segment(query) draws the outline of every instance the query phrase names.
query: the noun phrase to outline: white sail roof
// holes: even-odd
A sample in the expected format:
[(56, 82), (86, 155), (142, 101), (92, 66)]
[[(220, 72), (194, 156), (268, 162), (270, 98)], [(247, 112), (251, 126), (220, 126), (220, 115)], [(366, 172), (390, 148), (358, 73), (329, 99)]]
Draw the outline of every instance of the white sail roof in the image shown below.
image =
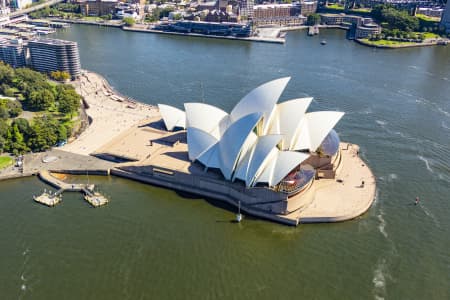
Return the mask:
[(188, 149), (189, 160), (193, 161), (198, 158), (201, 154), (216, 143), (217, 143), (217, 139), (210, 134), (200, 129), (193, 127), (189, 127), (187, 130), (187, 142), (189, 146)]
[(262, 128), (264, 135), (268, 128), (269, 122), (274, 112), (275, 106), (278, 100), (290, 79), (290, 77), (285, 77), (268, 82), (256, 88), (239, 101), (230, 113), (231, 119), (233, 122), (248, 114), (256, 112), (260, 112), (263, 114), (264, 120)]
[(303, 117), (313, 98), (309, 97), (307, 98), (303, 98), (295, 99), (283, 102), (277, 105), (275, 117), (271, 124), (269, 131), (272, 134), (279, 134), (283, 135), (282, 150), (288, 150), (292, 149), (292, 145), (295, 140), (295, 137), (298, 133), (300, 123)]
[(226, 180), (231, 180), (237, 178), (245, 181), (247, 187), (251, 187), (259, 183), (266, 183), (270, 186), (275, 186), (295, 168), (301, 164), (311, 154), (297, 152), (293, 150), (308, 150), (312, 152), (316, 151), (330, 131), (343, 116), (343, 112), (319, 112), (305, 113), (313, 98), (303, 98), (295, 99), (276, 104), (290, 78), (286, 77), (268, 82), (253, 90), (241, 100), (229, 114), (218, 108), (208, 104), (200, 103), (185, 103), (186, 114), (178, 109), (165, 105), (159, 104), (161, 114), (168, 129), (171, 130), (176, 126), (187, 128), (187, 138), (189, 159), (193, 161), (197, 160), (208, 168), (219, 168)]
[(218, 142), (215, 144), (198, 156), (197, 160), (207, 167), (212, 168), (217, 168), (219, 169), (221, 165), (220, 158), (220, 151), (219, 144)]
[(322, 142), (331, 130), (342, 117), (344, 114), (343, 112), (325, 111), (321, 111), (317, 112), (307, 113), (300, 123), (299, 128), (299, 133), (294, 146), (293, 147), (294, 150), (302, 150), (307, 149), (312, 152), (316, 151)]
[(158, 107), (164, 122), (167, 129), (167, 130), (171, 131), (176, 127), (186, 128), (186, 113), (181, 110), (172, 106), (167, 105), (163, 104), (158, 104)]
[[(208, 104), (202, 103), (185, 103), (184, 106), (186, 111), (187, 127), (194, 127), (202, 130), (212, 135), (217, 139), (219, 139), (221, 135), (226, 129), (229, 122), (227, 122), (228, 114), (222, 110), (214, 106)], [(221, 129), (221, 124), (226, 127)]]
[(291, 151), (278, 151), (275, 158), (273, 162), (266, 167), (261, 174), (256, 180), (253, 185), (259, 182), (267, 183), (271, 186), (275, 186), (295, 168), (302, 162), (307, 159), (310, 155), (309, 154)]
[(279, 135), (269, 135), (265, 136), (255, 137), (256, 138), (252, 145), (251, 149), (248, 150), (242, 159), (238, 163), (234, 177), (242, 180), (246, 182), (248, 187), (250, 182), (254, 179), (256, 173), (262, 169), (265, 165), (265, 160), (268, 160), (270, 156), (270, 152), (277, 149), (276, 146), (280, 141), (282, 137)]
[(251, 161), (250, 161), (246, 178), (246, 185), (249, 186), (252, 184), (256, 177), (263, 170), (265, 166), (272, 157), (271, 152), (275, 153), (279, 150), (275, 147), (280, 141), (282, 137), (279, 135), (267, 135), (259, 137), (254, 149)]
[(233, 172), (236, 166), (238, 158), (241, 154), (241, 149), (250, 134), (262, 117), (262, 113), (257, 112), (245, 116), (230, 125), (230, 126), (224, 134), (219, 142), (220, 154), (221, 167), (220, 168), (223, 174), (226, 179), (230, 180)]

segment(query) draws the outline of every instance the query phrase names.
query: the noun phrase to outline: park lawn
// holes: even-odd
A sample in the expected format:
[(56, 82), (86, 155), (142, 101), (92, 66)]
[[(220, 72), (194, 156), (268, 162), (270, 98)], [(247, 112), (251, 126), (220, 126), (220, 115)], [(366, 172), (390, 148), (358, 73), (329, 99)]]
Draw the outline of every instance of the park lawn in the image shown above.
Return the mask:
[(410, 42), (403, 42), (399, 41), (385, 40), (371, 41), (368, 39), (362, 39), (362, 41), (368, 44), (372, 45), (385, 46), (389, 46), (393, 47), (397, 46), (414, 45), (418, 43)]
[[(337, 4), (330, 4), (325, 7), (327, 8), (337, 10), (343, 10), (345, 9), (343, 5)], [(350, 12), (370, 12), (371, 10), (371, 8), (366, 8), (362, 7), (364, 8), (355, 8), (347, 10)]]
[(349, 10), (352, 12), (367, 12), (367, 13), (371, 12), (371, 8), (356, 8), (354, 9)]
[(429, 21), (438, 22), (441, 20), (439, 17), (432, 17), (421, 14), (416, 14), (416, 17), (425, 21)]
[(337, 4), (330, 4), (326, 6), (328, 8), (338, 10), (344, 10), (344, 6)]
[(428, 32), (415, 32), (418, 34), (423, 34), (425, 39), (433, 39), (441, 37), (437, 34)]
[(14, 160), (11, 157), (7, 156), (0, 156), (0, 169), (2, 169), (9, 166), (13, 164)]

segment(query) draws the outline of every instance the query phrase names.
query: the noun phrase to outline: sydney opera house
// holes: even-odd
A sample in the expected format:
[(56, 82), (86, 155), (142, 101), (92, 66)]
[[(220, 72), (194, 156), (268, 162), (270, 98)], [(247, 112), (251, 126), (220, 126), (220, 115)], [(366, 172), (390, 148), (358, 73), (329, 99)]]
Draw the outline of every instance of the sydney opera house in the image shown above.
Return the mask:
[(253, 215), (296, 226), (300, 222), (323, 222), (347, 220), (360, 215), (368, 209), (374, 198), (375, 184), (372, 173), (359, 156), (359, 146), (348, 143), (342, 143), (334, 128), (345, 113), (334, 111), (308, 111), (312, 98), (298, 98), (277, 103), (290, 78), (281, 78), (266, 83), (254, 89), (238, 102), (230, 113), (211, 105), (203, 103), (184, 103), (184, 110), (162, 104), (157, 105), (168, 136), (177, 136), (178, 142), (153, 155), (145, 169), (146, 181), (173, 189), (180, 190), (222, 200), (234, 205), (240, 204), (243, 211)]
[(202, 103), (184, 103), (185, 112), (170, 106), (160, 104), (159, 108), (167, 129), (172, 131), (177, 127), (186, 129), (189, 159), (193, 162), (199, 162), (207, 169), (218, 169), (226, 180), (231, 181), (241, 180), (247, 188), (258, 187), (266, 187), (291, 195), (296, 194), (309, 185), (315, 177), (316, 169), (331, 170), (333, 162), (339, 159), (339, 138), (333, 128), (345, 113), (332, 111), (306, 112), (313, 98), (299, 98), (277, 104), (279, 98), (290, 78), (281, 78), (259, 86), (241, 100), (229, 114), (214, 106)]

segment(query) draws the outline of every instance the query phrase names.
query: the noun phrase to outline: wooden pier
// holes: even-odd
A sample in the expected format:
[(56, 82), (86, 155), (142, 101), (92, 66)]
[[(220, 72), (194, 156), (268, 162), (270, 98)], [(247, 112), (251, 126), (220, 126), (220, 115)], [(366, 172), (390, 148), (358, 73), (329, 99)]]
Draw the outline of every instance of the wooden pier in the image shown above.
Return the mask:
[(33, 196), (33, 200), (39, 203), (46, 205), (50, 207), (54, 206), (61, 202), (63, 192), (80, 192), (84, 194), (84, 199), (93, 206), (96, 207), (104, 205), (108, 203), (108, 199), (104, 196), (97, 192), (94, 192), (95, 185), (91, 184), (72, 184), (64, 182), (52, 176), (49, 171), (42, 171), (38, 173), (39, 178), (48, 184), (58, 189), (54, 194), (45, 190), (41, 195), (37, 196)]

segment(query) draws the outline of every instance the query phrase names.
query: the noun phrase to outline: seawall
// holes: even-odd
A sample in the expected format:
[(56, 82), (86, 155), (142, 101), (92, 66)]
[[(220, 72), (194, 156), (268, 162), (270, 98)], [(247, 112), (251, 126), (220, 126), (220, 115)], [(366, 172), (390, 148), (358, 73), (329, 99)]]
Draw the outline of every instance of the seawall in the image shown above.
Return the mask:
[[(185, 192), (203, 197), (210, 198), (223, 201), (237, 208), (240, 199), (229, 194), (219, 192), (219, 191), (212, 192), (201, 187), (194, 186), (190, 186), (187, 184), (178, 184), (165, 180), (161, 180), (154, 176), (145, 176), (135, 173), (122, 170), (114, 167), (111, 171), (111, 175), (125, 178), (174, 190)], [(241, 210), (246, 213), (253, 216), (273, 221), (279, 223), (292, 226), (297, 226), (299, 223), (298, 219), (291, 219), (278, 215), (265, 213), (257, 209), (253, 209), (241, 202)]]

